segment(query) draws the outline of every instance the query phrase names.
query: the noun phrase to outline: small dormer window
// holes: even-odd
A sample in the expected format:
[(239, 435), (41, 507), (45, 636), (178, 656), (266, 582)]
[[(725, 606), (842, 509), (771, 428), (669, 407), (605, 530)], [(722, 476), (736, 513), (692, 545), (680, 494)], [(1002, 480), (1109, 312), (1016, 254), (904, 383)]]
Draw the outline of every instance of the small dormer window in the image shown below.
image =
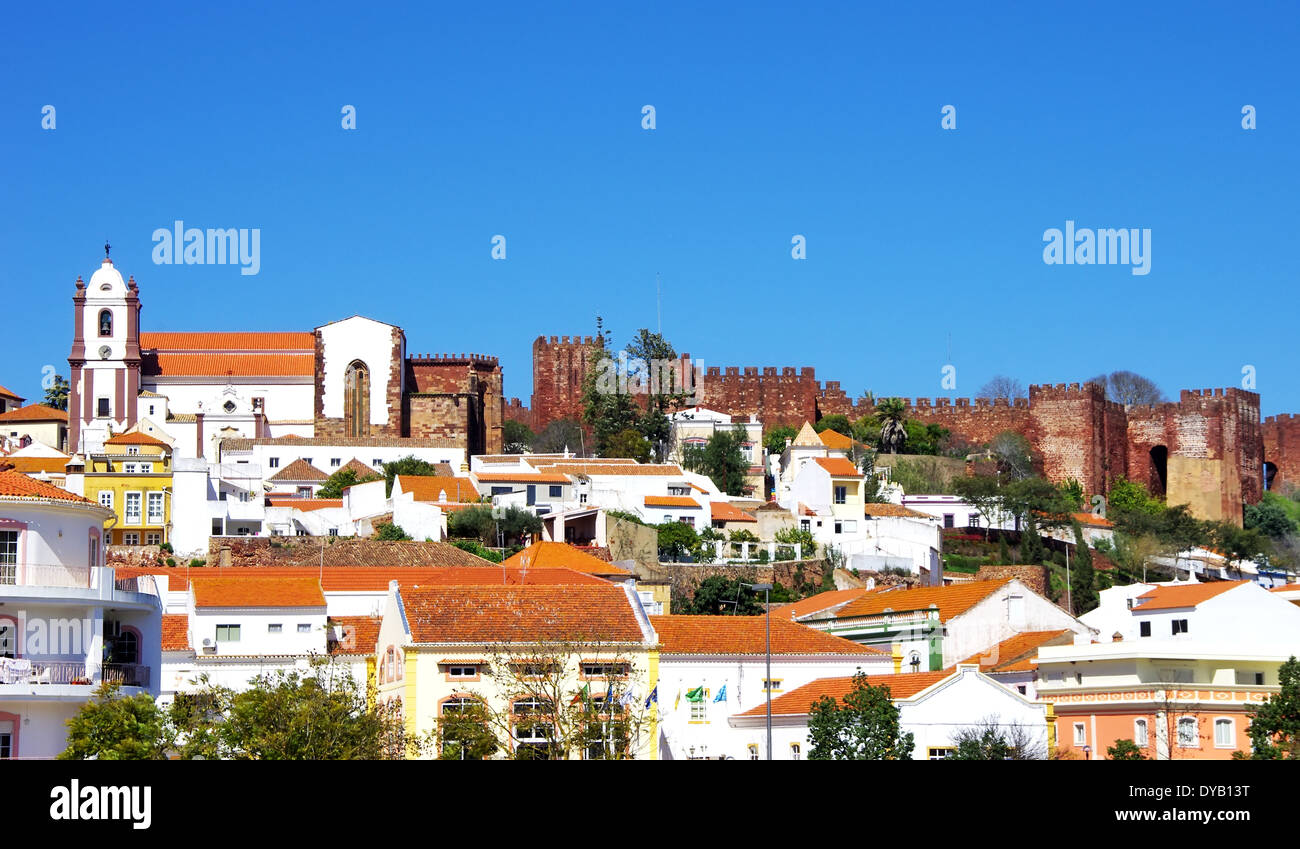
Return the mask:
[(99, 336), (112, 336), (113, 332), (113, 318), (111, 310), (105, 309), (99, 313)]

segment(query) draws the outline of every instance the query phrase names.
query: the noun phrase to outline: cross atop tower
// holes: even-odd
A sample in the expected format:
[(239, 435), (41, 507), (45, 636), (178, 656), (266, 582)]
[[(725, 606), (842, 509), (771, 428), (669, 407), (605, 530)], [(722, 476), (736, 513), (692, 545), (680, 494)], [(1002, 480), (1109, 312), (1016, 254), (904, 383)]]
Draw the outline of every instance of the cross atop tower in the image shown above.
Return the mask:
[(104, 247), (105, 251), (106, 259), (109, 259), (109, 257), (111, 246), (106, 238), (106, 240)]

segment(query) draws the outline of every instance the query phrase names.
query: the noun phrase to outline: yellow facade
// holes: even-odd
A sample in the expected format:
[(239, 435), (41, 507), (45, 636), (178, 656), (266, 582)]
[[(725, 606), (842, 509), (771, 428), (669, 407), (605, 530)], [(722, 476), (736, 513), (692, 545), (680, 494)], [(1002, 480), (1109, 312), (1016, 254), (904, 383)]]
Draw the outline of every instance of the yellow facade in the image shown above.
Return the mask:
[(172, 460), (170, 450), (164, 445), (141, 444), (121, 445), (105, 444), (102, 453), (90, 454), (86, 468), (84, 494), (86, 498), (114, 510), (114, 518), (105, 523), (105, 543), (119, 545), (130, 544), (143, 545), (170, 542), (172, 498)]

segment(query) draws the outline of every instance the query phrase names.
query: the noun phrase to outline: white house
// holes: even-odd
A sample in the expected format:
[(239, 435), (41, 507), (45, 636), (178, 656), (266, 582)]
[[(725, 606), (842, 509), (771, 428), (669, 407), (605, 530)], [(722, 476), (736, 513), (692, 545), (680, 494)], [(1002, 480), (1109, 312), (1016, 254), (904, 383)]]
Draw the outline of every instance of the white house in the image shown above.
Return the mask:
[(1100, 606), (1081, 617), (1082, 621), (1097, 630), (1103, 642), (1118, 634), (1125, 640), (1176, 638), (1224, 646), (1248, 642), (1253, 645), (1295, 646), (1300, 651), (1300, 609), (1278, 594), (1269, 591), (1249, 580), (1213, 582), (1175, 582), (1112, 587), (1099, 593)]

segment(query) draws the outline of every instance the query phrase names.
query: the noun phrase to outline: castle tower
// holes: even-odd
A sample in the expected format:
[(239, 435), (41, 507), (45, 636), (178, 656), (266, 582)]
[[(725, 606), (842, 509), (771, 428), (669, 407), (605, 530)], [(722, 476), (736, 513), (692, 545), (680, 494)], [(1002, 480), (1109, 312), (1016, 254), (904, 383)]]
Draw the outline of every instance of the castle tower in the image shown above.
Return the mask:
[(581, 421), (583, 413), (582, 395), (592, 353), (603, 346), (601, 337), (557, 336), (538, 336), (533, 345), (533, 390), (531, 408), (535, 428), (539, 430), (556, 420), (569, 419)]
[(125, 282), (108, 255), (110, 246), (105, 244), (105, 259), (86, 284), (78, 276), (74, 297), (74, 338), (69, 360), (70, 371), (69, 402), (69, 449), (82, 454), (101, 449), (104, 440), (113, 433), (120, 433), (135, 425), (137, 420), (137, 401), (140, 389), (139, 301), (138, 289), (133, 277)]

